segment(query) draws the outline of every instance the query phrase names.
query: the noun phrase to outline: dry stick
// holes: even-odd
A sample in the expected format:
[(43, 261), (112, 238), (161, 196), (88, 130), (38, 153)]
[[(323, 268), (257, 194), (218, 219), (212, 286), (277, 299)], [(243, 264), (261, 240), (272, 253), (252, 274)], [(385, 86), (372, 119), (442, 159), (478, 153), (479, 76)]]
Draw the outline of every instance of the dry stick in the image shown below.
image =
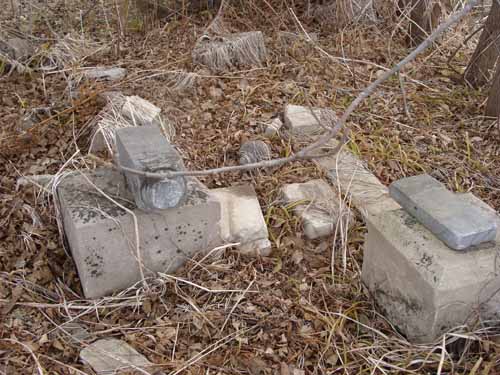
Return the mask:
[(120, 166), (113, 166), (116, 168), (123, 171), (153, 179), (165, 179), (180, 176), (203, 176), (223, 173), (274, 167), (298, 160), (304, 160), (315, 159), (335, 154), (339, 151), (343, 144), (343, 141), (328, 154), (320, 155), (310, 155), (309, 153), (314, 150), (323, 147), (344, 128), (348, 118), (364, 100), (372, 95), (380, 85), (394, 74), (399, 72), (406, 65), (415, 60), (418, 55), (424, 51), (437, 40), (438, 37), (451, 26), (460, 20), (473, 9), (479, 0), (470, 0), (463, 8), (462, 10), (453, 14), (444, 22), (414, 50), (390, 70), (385, 72), (382, 76), (372, 83), (362, 92), (355, 99), (346, 110), (335, 126), (323, 135), (315, 142), (305, 147), (292, 156), (236, 166), (229, 166), (197, 171), (175, 171), (163, 173), (154, 173), (146, 172)]

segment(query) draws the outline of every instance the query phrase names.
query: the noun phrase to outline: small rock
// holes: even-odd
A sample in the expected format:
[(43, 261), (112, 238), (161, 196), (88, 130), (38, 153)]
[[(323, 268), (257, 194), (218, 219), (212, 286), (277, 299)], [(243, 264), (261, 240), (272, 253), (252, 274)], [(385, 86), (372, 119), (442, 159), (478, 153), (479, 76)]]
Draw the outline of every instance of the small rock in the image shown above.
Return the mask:
[(131, 370), (138, 368), (142, 370), (153, 365), (142, 355), (124, 341), (116, 339), (102, 339), (97, 341), (85, 348), (80, 353), (80, 357), (82, 361), (90, 366), (98, 374), (109, 374), (128, 369)]
[(242, 144), (239, 151), (240, 157), (240, 164), (242, 165), (254, 163), (271, 159), (271, 151), (269, 147), (265, 142), (258, 140), (254, 141), (249, 141)]
[(278, 118), (274, 118), (271, 122), (266, 128), (264, 134), (265, 136), (270, 138), (279, 135), (281, 129), (283, 125), (283, 122)]
[(332, 125), (332, 122), (336, 120), (336, 115), (332, 110), (316, 108), (311, 109), (307, 107), (294, 105), (287, 105), (285, 108), (284, 121), (285, 119), (285, 125), (293, 135), (315, 135), (324, 132), (328, 127)]
[(84, 72), (85, 76), (90, 79), (101, 80), (105, 80), (112, 81), (119, 80), (125, 77), (127, 73), (126, 69), (118, 67), (106, 68), (108, 67), (98, 67), (89, 69)]

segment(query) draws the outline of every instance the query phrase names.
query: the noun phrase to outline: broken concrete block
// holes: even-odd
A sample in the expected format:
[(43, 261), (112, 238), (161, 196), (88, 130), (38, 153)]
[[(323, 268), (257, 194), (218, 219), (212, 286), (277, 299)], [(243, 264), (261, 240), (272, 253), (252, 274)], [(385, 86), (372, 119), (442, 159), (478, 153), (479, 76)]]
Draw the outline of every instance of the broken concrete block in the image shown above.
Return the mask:
[(315, 108), (311, 109), (307, 107), (295, 105), (286, 105), (284, 113), (284, 123), (292, 135), (316, 135), (325, 131), (331, 126), (333, 119), (335, 122), (336, 116), (332, 110)]
[(122, 114), (131, 121), (134, 126), (155, 125), (159, 126), (161, 129), (163, 121), (161, 115), (161, 109), (148, 101), (138, 96), (126, 96), (122, 109)]
[(207, 35), (203, 35), (198, 41), (192, 53), (193, 62), (207, 67), (216, 72), (221, 72), (240, 67), (261, 66), (267, 58), (267, 53), (262, 32), (257, 31), (247, 32), (242, 33), (211, 37)]
[(111, 374), (118, 373), (122, 371), (127, 371), (127, 373), (146, 373), (145, 370), (153, 364), (124, 341), (116, 339), (101, 339), (84, 348), (80, 353), (80, 357), (83, 362), (91, 367), (98, 374)]
[(112, 81), (119, 80), (125, 77), (127, 73), (126, 69), (118, 67), (94, 67), (96, 68), (85, 69), (84, 74), (87, 78), (97, 80), (105, 80)]
[[(117, 160), (121, 167), (131, 168), (143, 172), (158, 173), (184, 170), (184, 165), (182, 159), (175, 149), (165, 138), (158, 127), (154, 126), (144, 127), (124, 127), (116, 130), (116, 146), (118, 155)], [(129, 187), (139, 208), (147, 211), (177, 207), (185, 198), (187, 189), (186, 180), (183, 176), (161, 179), (154, 179), (124, 170)]]
[(271, 151), (269, 146), (265, 142), (258, 140), (253, 141), (249, 141), (242, 144), (239, 151), (240, 157), (240, 164), (242, 165), (254, 163), (271, 159)]
[(268, 125), (265, 130), (264, 134), (265, 136), (270, 138), (276, 136), (278, 136), (283, 125), (282, 121), (278, 118), (274, 118)]
[(391, 184), (389, 189), (391, 197), (395, 200), (420, 223), (451, 248), (457, 250), (462, 250), (486, 242), (495, 240), (497, 230), (496, 222), (479, 208), (471, 205), (460, 196), (446, 189), (444, 185), (429, 175), (424, 174), (399, 180)]
[[(468, 251), (458, 252), (449, 248), (403, 209), (386, 211), (370, 212), (367, 216), (368, 235), (365, 243), (362, 273), (362, 279), (388, 319), (407, 336), (409, 340), (417, 342), (432, 342), (445, 332), (453, 328), (470, 322), (474, 323), (477, 318), (483, 321), (500, 319), (500, 263), (497, 259), (500, 248), (500, 236), (497, 235), (496, 243), (489, 243)], [(471, 195), (463, 195), (462, 199), (468, 199), (471, 205), (485, 207), (483, 202)]]
[[(343, 148), (335, 155), (319, 158), (314, 161), (322, 170), (326, 172), (333, 186), (338, 187), (352, 202), (355, 207), (365, 216), (369, 213), (391, 210), (401, 208), (394, 200), (390, 198), (387, 187), (381, 183), (378, 179), (365, 165), (362, 160), (353, 154), (347, 148)], [(334, 149), (338, 146), (338, 141), (332, 140), (328, 143), (327, 152)]]
[[(188, 193), (182, 205), (176, 208), (147, 212), (137, 209), (132, 196), (126, 187), (125, 179), (121, 173), (110, 169), (100, 169), (85, 173), (84, 177), (79, 171), (69, 175), (60, 181), (57, 188), (57, 196), (65, 234), (79, 274), (84, 294), (87, 298), (96, 298), (127, 288), (141, 280), (141, 276), (136, 245), (136, 230), (139, 235), (139, 253), (146, 276), (151, 276), (158, 272), (173, 272), (194, 255), (221, 245), (220, 225), (221, 209), (219, 201), (196, 179), (187, 178)], [(98, 192), (96, 186), (105, 193), (107, 197)], [(126, 210), (120, 207), (110, 199), (122, 205)], [(134, 215), (136, 219), (137, 227), (135, 226)]]
[(320, 179), (309, 181), (305, 183), (297, 183), (285, 185), (281, 191), (284, 199), (287, 204), (296, 204), (293, 211), (301, 218), (304, 229), (304, 233), (308, 239), (312, 239), (327, 236), (333, 233), (337, 225), (342, 224), (344, 230), (350, 223), (352, 216), (350, 209), (344, 204), (339, 202), (339, 198), (327, 182)]
[(234, 187), (217, 189), (209, 191), (220, 202), (222, 210), (221, 217), (221, 235), (223, 240), (227, 243), (240, 243), (239, 249), (244, 253), (255, 254), (259, 254), (264, 256), (269, 255), (271, 249), (271, 245), (268, 239), (269, 234), (267, 228), (257, 196), (252, 186), (248, 185)]

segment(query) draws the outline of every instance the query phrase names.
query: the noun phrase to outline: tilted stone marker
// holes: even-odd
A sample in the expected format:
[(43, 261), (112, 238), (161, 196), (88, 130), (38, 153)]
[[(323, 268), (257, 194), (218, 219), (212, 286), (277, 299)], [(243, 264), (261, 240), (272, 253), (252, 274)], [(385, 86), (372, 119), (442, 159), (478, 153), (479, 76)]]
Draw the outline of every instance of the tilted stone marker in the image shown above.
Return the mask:
[(123, 373), (121, 372), (126, 371), (129, 375), (131, 372), (135, 374), (144, 373), (153, 364), (124, 341), (116, 339), (101, 339), (84, 348), (80, 353), (80, 357), (82, 362), (90, 366), (98, 375)]
[(486, 242), (495, 240), (497, 230), (497, 224), (495, 220), (478, 207), (471, 204), (461, 196), (447, 190), (444, 185), (429, 175), (424, 174), (399, 180), (391, 184), (389, 191), (391, 195), (401, 206), (424, 226), (451, 248), (457, 250), (462, 250)]
[(80, 278), (84, 294), (88, 298), (95, 298), (129, 287), (141, 279), (139, 264), (137, 260), (134, 218), (130, 213), (122, 209), (96, 190), (95, 186), (102, 190), (105, 194), (133, 212), (137, 220), (139, 235), (139, 245), (146, 276), (150, 276), (157, 272), (173, 272), (194, 255), (222, 244), (219, 230), (221, 214), (220, 202), (196, 179), (188, 178), (186, 198), (180, 207), (150, 212), (140, 210), (135, 206), (133, 197), (127, 188), (125, 179), (121, 173), (108, 169), (98, 169), (87, 173), (86, 178), (79, 173), (70, 174), (59, 183), (57, 190), (65, 232)]
[(281, 191), (284, 199), (287, 204), (291, 204), (295, 203), (294, 212), (301, 218), (304, 229), (304, 233), (308, 239), (312, 239), (327, 236), (333, 233), (338, 223), (340, 225), (339, 216), (343, 224), (344, 229), (349, 225), (352, 218), (351, 210), (345, 205), (342, 208), (337, 195), (326, 181), (318, 179), (309, 181), (305, 183), (296, 183), (285, 185)]
[(161, 109), (150, 102), (138, 96), (126, 96), (122, 109), (122, 114), (130, 120), (134, 126), (155, 125), (159, 126), (161, 129), (163, 120), (161, 116)]
[[(409, 340), (417, 342), (432, 342), (446, 331), (479, 318), (483, 321), (500, 319), (500, 263), (497, 258), (500, 250), (500, 236), (497, 234), (496, 243), (489, 242), (473, 250), (459, 252), (451, 249), (424, 227), (412, 216), (402, 209), (369, 212), (366, 216), (368, 231), (364, 252), (362, 279), (388, 319), (406, 335)], [(471, 194), (462, 194), (460, 198), (483, 211), (487, 215), (495, 215), (495, 211)], [(495, 216), (498, 223), (499, 217)]]
[(285, 108), (284, 115), (284, 123), (292, 135), (316, 135), (326, 131), (331, 124), (332, 120), (336, 118), (335, 112), (327, 109), (311, 108), (301, 106), (288, 104)]
[[(158, 173), (184, 170), (184, 165), (182, 159), (175, 149), (165, 138), (158, 127), (154, 126), (130, 127), (116, 130), (116, 144), (118, 156), (118, 165), (144, 172)], [(155, 179), (130, 172), (124, 171), (129, 187), (134, 196), (135, 201), (138, 207), (145, 210), (165, 209), (175, 207), (182, 203), (186, 194), (186, 179), (182, 176), (163, 179)]]

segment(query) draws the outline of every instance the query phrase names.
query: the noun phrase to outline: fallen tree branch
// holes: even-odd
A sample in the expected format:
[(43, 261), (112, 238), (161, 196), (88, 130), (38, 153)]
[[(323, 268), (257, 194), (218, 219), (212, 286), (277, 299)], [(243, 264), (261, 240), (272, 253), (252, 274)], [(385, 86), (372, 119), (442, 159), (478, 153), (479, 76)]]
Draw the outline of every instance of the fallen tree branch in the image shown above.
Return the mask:
[(312, 151), (325, 146), (332, 139), (344, 129), (348, 118), (363, 101), (374, 93), (379, 86), (394, 74), (399, 72), (406, 65), (415, 60), (418, 55), (424, 51), (436, 41), (440, 35), (470, 12), (479, 0), (469, 0), (461, 10), (453, 14), (437, 28), (415, 49), (391, 69), (387, 71), (360, 93), (344, 112), (342, 116), (333, 127), (322, 135), (313, 143), (303, 148), (295, 154), (288, 157), (280, 158), (242, 165), (222, 167), (204, 170), (192, 171), (176, 171), (160, 173), (151, 173), (114, 165), (114, 168), (131, 173), (155, 179), (162, 179), (171, 178), (179, 176), (201, 176), (240, 171), (244, 171), (262, 168), (270, 168), (280, 166), (284, 164), (300, 160), (306, 160), (315, 159), (336, 154), (341, 148), (348, 138), (344, 135), (343, 139), (332, 151), (327, 154), (319, 155), (310, 155)]

